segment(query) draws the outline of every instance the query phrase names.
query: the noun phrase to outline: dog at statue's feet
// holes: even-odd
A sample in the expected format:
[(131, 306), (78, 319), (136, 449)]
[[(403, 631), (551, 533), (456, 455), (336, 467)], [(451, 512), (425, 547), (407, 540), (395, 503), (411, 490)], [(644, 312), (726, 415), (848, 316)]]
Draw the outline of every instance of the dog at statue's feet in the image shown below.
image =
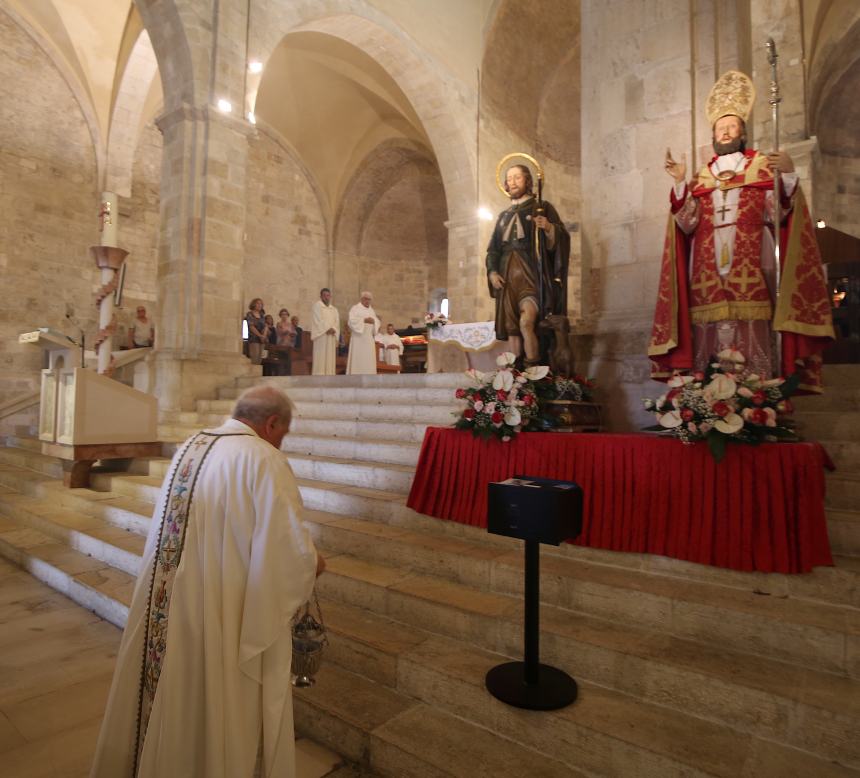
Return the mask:
[(574, 375), (574, 364), (573, 355), (570, 348), (570, 323), (567, 317), (557, 314), (552, 314), (545, 317), (538, 325), (540, 329), (553, 333), (553, 345), (550, 352), (550, 367), (554, 376), (569, 378)]

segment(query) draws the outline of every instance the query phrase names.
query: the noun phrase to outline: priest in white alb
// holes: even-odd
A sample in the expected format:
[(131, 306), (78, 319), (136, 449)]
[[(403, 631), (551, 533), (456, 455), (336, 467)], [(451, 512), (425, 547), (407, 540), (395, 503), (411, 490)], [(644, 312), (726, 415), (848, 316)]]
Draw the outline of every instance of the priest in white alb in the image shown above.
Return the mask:
[(339, 312), (331, 303), (332, 294), (329, 288), (323, 288), (320, 292), (320, 298), (312, 307), (311, 339), (313, 343), (313, 352), (312, 375), (336, 375), (336, 359), (340, 326)]
[(360, 302), (351, 307), (349, 314), (348, 323), (350, 331), (350, 340), (346, 374), (377, 374), (376, 345), (375, 338), (379, 331), (381, 323), (371, 306), (372, 300), (372, 294), (365, 290), (360, 297)]
[(400, 358), (403, 354), (404, 348), (401, 338), (396, 332), (393, 324), (389, 323), (385, 333), (381, 333), (377, 335), (376, 340), (381, 348), (382, 354), (381, 361), (388, 365), (400, 367)]
[(121, 645), (90, 778), (130, 778), (296, 776), (290, 671), (292, 650), (291, 617), (312, 593), (315, 577), (324, 567), (302, 518), (302, 502), (294, 476), (279, 446), (290, 425), (292, 405), (284, 393), (269, 385), (248, 389), (237, 401), (232, 418), (216, 430), (199, 432), (184, 443), (176, 454), (164, 482), (151, 525)]

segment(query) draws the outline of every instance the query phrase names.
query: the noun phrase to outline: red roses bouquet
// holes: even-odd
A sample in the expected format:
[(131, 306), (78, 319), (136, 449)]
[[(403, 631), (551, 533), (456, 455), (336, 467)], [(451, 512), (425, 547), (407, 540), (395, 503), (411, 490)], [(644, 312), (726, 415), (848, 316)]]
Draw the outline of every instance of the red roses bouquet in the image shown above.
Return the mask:
[(718, 354), (705, 373), (677, 374), (667, 381), (668, 391), (655, 400), (645, 399), (645, 409), (655, 414), (658, 424), (646, 429), (671, 433), (687, 443), (706, 439), (713, 456), (719, 462), (724, 455), (727, 440), (755, 445), (765, 441), (798, 440), (795, 432), (785, 424), (781, 417), (793, 411), (789, 396), (797, 390), (799, 376), (766, 380), (746, 369), (744, 355), (734, 349), (726, 349)]
[(456, 389), (455, 396), (467, 403), (454, 426), (459, 429), (469, 429), (476, 435), (487, 437), (494, 435), (506, 443), (538, 416), (538, 403), (534, 383), (544, 378), (550, 369), (545, 366), (531, 367), (521, 372), (514, 367), (516, 356), (510, 352), (505, 352), (497, 358), (498, 371), (484, 374), (474, 369), (465, 372), (471, 386)]

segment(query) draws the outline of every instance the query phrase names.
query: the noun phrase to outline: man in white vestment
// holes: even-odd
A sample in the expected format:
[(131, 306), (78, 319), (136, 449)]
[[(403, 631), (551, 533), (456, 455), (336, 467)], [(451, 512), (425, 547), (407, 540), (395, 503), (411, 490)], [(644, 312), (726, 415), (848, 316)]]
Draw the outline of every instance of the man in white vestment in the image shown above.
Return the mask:
[(166, 477), (153, 517), (121, 647), (91, 774), (94, 778), (251, 778), (256, 772), (267, 777), (288, 778), (296, 775), (290, 675), (292, 616), (312, 593), (315, 577), (325, 567), (302, 520), (302, 502), (293, 473), (279, 446), (291, 423), (292, 406), (287, 396), (272, 386), (250, 388), (238, 399), (231, 419), (216, 430), (199, 432), (179, 448)]
[(313, 344), (313, 354), (312, 375), (336, 375), (336, 358), (340, 326), (339, 312), (331, 303), (332, 294), (329, 288), (323, 288), (320, 293), (320, 300), (316, 301), (312, 307), (312, 318), (311, 337)]
[(394, 325), (389, 322), (386, 333), (381, 333), (377, 335), (376, 342), (381, 345), (383, 356), (381, 360), (388, 365), (394, 365), (400, 367), (400, 357), (403, 353), (404, 349), (401, 338), (396, 334)]
[(354, 305), (350, 310), (348, 320), (350, 332), (350, 340), (346, 374), (376, 374), (376, 349), (375, 338), (379, 331), (381, 323), (371, 306), (372, 296), (371, 292), (363, 291), (360, 297), (360, 302)]

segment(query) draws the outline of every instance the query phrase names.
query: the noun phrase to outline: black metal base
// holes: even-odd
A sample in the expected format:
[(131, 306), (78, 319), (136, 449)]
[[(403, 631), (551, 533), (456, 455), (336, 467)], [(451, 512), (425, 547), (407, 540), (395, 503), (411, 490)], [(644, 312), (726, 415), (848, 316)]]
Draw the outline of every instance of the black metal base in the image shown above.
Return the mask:
[(577, 682), (566, 673), (556, 668), (542, 664), (538, 664), (538, 681), (534, 685), (525, 682), (525, 662), (511, 662), (501, 664), (491, 669), (486, 675), (485, 684), (489, 692), (499, 700), (515, 707), (532, 710), (554, 710), (565, 707), (575, 701), (578, 691)]

